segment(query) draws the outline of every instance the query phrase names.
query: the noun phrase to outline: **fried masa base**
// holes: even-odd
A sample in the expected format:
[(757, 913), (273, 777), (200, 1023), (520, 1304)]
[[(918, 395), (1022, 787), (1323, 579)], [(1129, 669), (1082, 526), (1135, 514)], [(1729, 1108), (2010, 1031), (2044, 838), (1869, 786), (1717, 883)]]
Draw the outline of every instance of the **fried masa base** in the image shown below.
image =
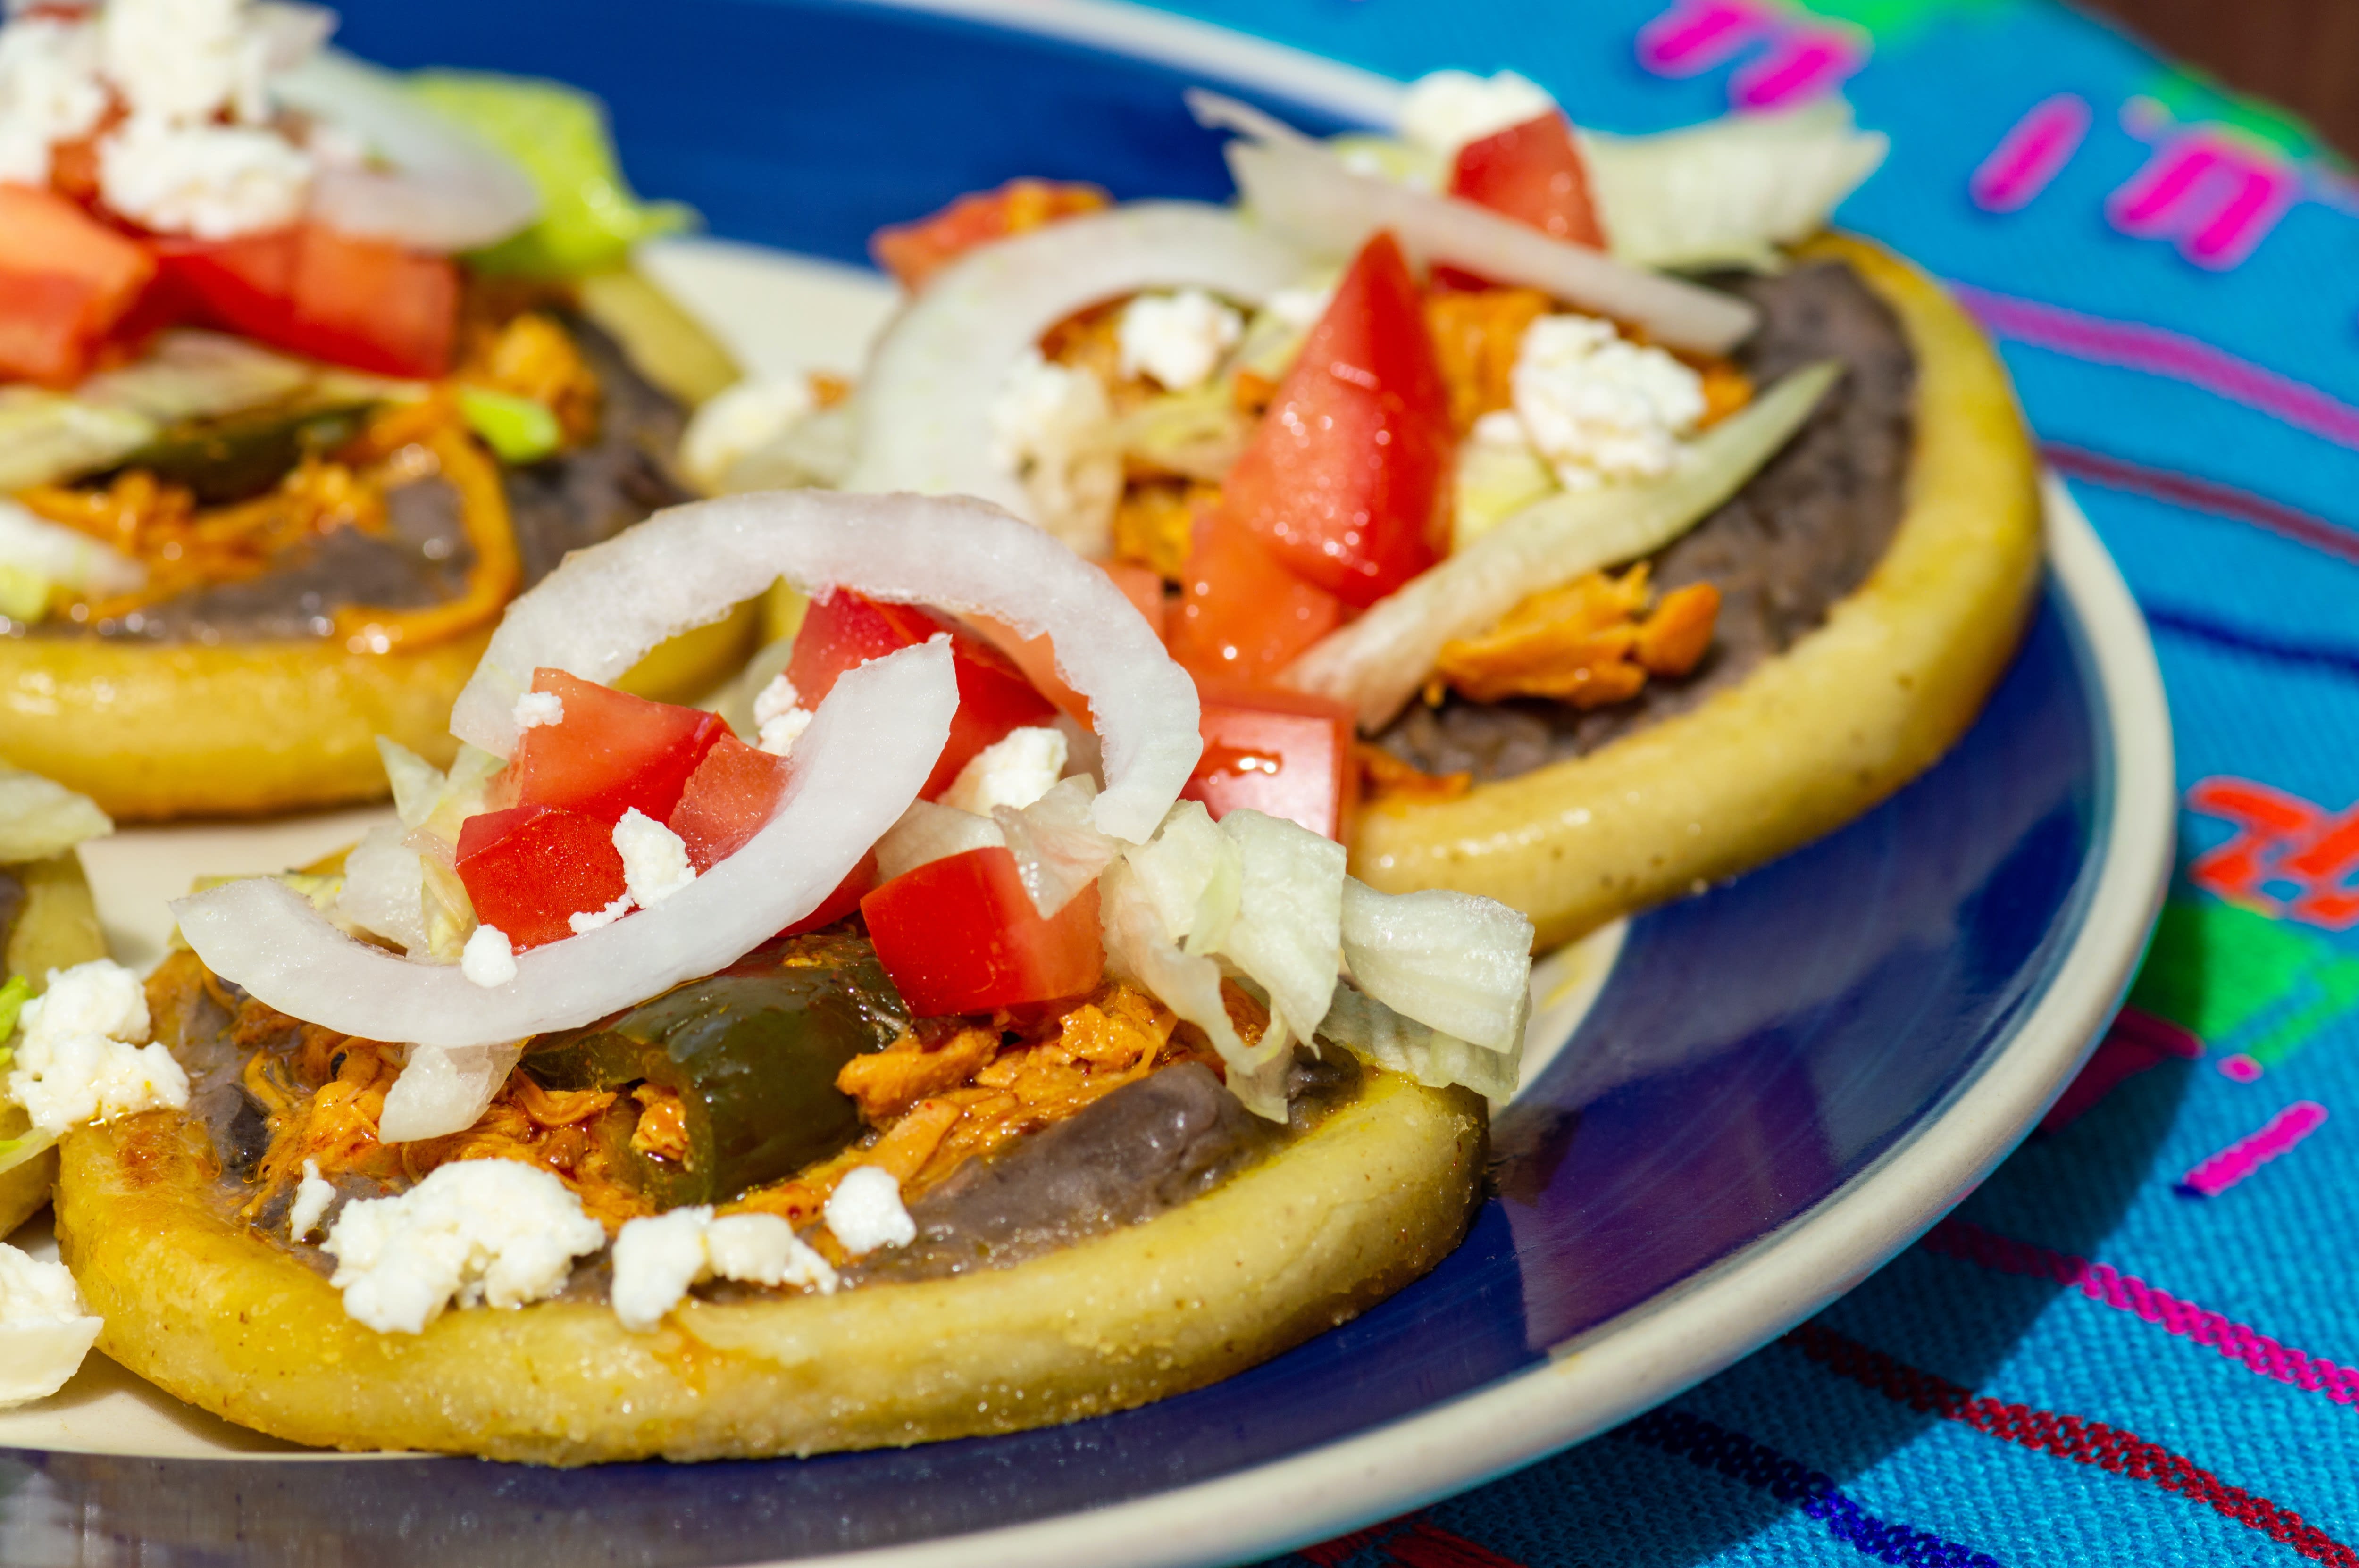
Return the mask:
[[(385, 735), (445, 766), (456, 749), (447, 729), (451, 708), (495, 630), (489, 623), (475, 633), (413, 653), (353, 654), (333, 641), (158, 644), (92, 638), (0, 638), (0, 729), (7, 759), (88, 795), (117, 820), (263, 814), (380, 798), (387, 788), (375, 739)], [(678, 702), (700, 697), (741, 665), (758, 622), (758, 605), (749, 603), (724, 620), (662, 644), (618, 684), (643, 695)]]
[[(49, 860), (7, 868), (25, 889), (25, 904), (0, 956), (0, 974), (24, 974), (40, 988), (49, 968), (64, 968), (105, 956), (105, 947), (89, 888), (75, 855), (71, 851)], [(58, 1165), (58, 1154), (54, 1150), (0, 1175), (0, 1238), (4, 1238), (48, 1203)], [(29, 1122), (21, 1110), (12, 1106), (0, 1112), (0, 1140), (13, 1139), (28, 1130)]]
[(1363, 812), (1352, 843), (1354, 873), (1386, 892), (1442, 886), (1498, 899), (1532, 917), (1542, 946), (1566, 941), (1614, 918), (1773, 859), (1849, 821), (1928, 768), (1968, 728), (2018, 644), (2039, 579), (2042, 540), (2036, 459), (1998, 359), (1972, 320), (1931, 279), (1887, 252), (1856, 239), (1825, 235), (1802, 253), (1846, 261), (1896, 313), (1918, 362), (1916, 419), (1905, 513), (1884, 558), (1864, 586), (1836, 605), (1823, 625), (1712, 700), (1583, 755), (1439, 803), (1378, 805)]
[[(89, 638), (0, 638), (0, 755), (87, 795), (120, 822), (195, 816), (252, 816), (383, 798), (387, 786), (375, 739), (385, 735), (443, 767), (457, 747), (447, 728), (451, 708), (495, 629), (496, 621), (464, 635), (412, 652), (353, 653), (334, 640), (156, 643)], [(736, 379), (726, 351), (679, 308), (628, 269), (583, 282), (583, 311), (621, 342), (641, 373), (673, 399), (693, 406)], [(638, 695), (667, 701), (695, 702), (736, 672), (752, 650), (762, 615), (759, 600), (749, 600), (723, 621), (688, 632), (660, 645), (615, 684)]]
[(1372, 1071), (1362, 1095), (1262, 1163), (1159, 1217), (1002, 1270), (820, 1295), (684, 1304), (651, 1334), (627, 1333), (603, 1303), (451, 1311), (417, 1336), (378, 1335), (345, 1316), (338, 1292), (283, 1247), (218, 1213), (202, 1130), (162, 1112), (80, 1132), (68, 1141), (59, 1202), (59, 1241), (92, 1311), (104, 1316), (100, 1349), (167, 1391), (233, 1421), (299, 1443), (350, 1449), (413, 1448), (562, 1465), (658, 1457), (690, 1461), (889, 1446), (1038, 1427), (1131, 1407), (1223, 1379), (1343, 1322), (1430, 1270), (1462, 1239), (1480, 1193), (1486, 1121), (1478, 1098)]

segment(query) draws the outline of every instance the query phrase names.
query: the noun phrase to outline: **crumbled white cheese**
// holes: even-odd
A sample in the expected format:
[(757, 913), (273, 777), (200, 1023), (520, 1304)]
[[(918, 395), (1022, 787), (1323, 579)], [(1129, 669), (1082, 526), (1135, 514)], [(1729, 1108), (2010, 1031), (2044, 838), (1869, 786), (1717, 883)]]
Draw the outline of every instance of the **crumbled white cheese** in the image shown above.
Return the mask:
[(594, 1252), (605, 1243), (604, 1231), (559, 1178), (546, 1170), (514, 1161), (479, 1158), (440, 1165), (414, 1188), (393, 1197), (347, 1203), (323, 1246), (339, 1262), (330, 1283), (342, 1292), (347, 1315), (378, 1332), (419, 1334), (451, 1304), (516, 1307), (553, 1295), (566, 1284), (574, 1258)]
[(563, 723), (564, 712), (561, 695), (552, 692), (527, 691), (518, 697), (513, 708), (513, 718), (519, 731), (539, 727), (552, 727)]
[(1264, 309), (1285, 326), (1299, 331), (1308, 331), (1322, 318), (1332, 300), (1333, 287), (1292, 287), (1277, 290), (1266, 300)]
[[(1568, 489), (1590, 489), (1608, 481), (1657, 477), (1668, 471), (1678, 456), (1680, 438), (1695, 430), (1706, 409), (1701, 376), (1669, 354), (1621, 339), (1610, 322), (1576, 315), (1550, 315), (1534, 320), (1523, 338), (1511, 380), (1515, 413), (1527, 439)], [(1493, 441), (1504, 432), (1488, 417), (1477, 427), (1477, 439)]]
[(776, 1215), (743, 1214), (715, 1219), (705, 1230), (705, 1244), (713, 1274), (724, 1279), (772, 1287), (789, 1285), (831, 1294), (838, 1286), (837, 1273), (822, 1256), (801, 1240), (789, 1223)]
[(45, 994), (27, 1003), (18, 1020), (22, 1031), (7, 1081), (8, 1093), (28, 1114), (37, 1131), (53, 1135), (86, 1122), (102, 1121), (156, 1108), (184, 1108), (189, 1101), (189, 1078), (163, 1044), (143, 1045), (151, 1025), (143, 989), (136, 976), (111, 960), (98, 959), (62, 971), (49, 970)]
[(916, 1238), (916, 1227), (900, 1197), (898, 1181), (888, 1172), (877, 1166), (860, 1166), (849, 1172), (841, 1180), (822, 1208), (824, 1221), (831, 1232), (853, 1257), (863, 1256), (878, 1249), (904, 1247)]
[(626, 811), (613, 830), (612, 840), (623, 861), (628, 895), (638, 907), (651, 908), (694, 881), (696, 874), (682, 839), (667, 826), (633, 808)]
[(1150, 293), (1136, 296), (1123, 309), (1116, 329), (1120, 369), (1125, 375), (1146, 375), (1170, 392), (1188, 392), (1203, 384), (1242, 337), (1245, 320), (1240, 313), (1201, 289), (1190, 288), (1173, 293)]
[(613, 924), (636, 906), (630, 893), (626, 892), (601, 909), (571, 914), (568, 917), (570, 926), (575, 935), (583, 935)]
[(1110, 552), (1113, 518), (1123, 490), (1122, 460), (1112, 438), (1112, 412), (1105, 387), (1093, 369), (1058, 365), (1030, 348), (1014, 365), (990, 411), (992, 460), (1002, 471), (1022, 478), (1041, 527), (1081, 554), (1096, 559)]
[(1022, 727), (1015, 730), (969, 760), (940, 801), (942, 805), (988, 818), (995, 807), (1003, 806), (1019, 810), (1037, 802), (1061, 779), (1068, 759), (1068, 742), (1061, 730), (1048, 727)]
[(1412, 83), (1403, 100), (1397, 130), (1404, 140), (1446, 158), (1452, 158), (1467, 144), (1530, 121), (1558, 106), (1548, 92), (1514, 71), (1501, 70), (1486, 80), (1458, 70), (1434, 71)]
[(703, 1231), (714, 1216), (710, 1206), (679, 1208), (659, 1216), (632, 1219), (622, 1227), (613, 1245), (610, 1303), (624, 1326), (637, 1333), (654, 1328), (682, 1299), (709, 1266)]
[(301, 216), (309, 195), (313, 166), (303, 152), (271, 130), (217, 124), (177, 125), (158, 118), (136, 117), (101, 141), (99, 150), (100, 192), (110, 210), (156, 231), (212, 240), (285, 226)]
[(759, 724), (757, 748), (777, 756), (787, 756), (815, 718), (815, 713), (799, 708), (792, 708)]
[(800, 711), (800, 695), (787, 674), (783, 670), (767, 683), (753, 700), (752, 714), (757, 728), (793, 711)]
[(479, 925), (467, 939), (462, 951), (461, 970), (465, 979), (478, 987), (491, 989), (515, 980), (518, 972), (512, 944), (504, 932), (490, 925)]
[(97, 33), (86, 24), (49, 16), (26, 16), (0, 27), (0, 181), (45, 188), (50, 180), (53, 144), (82, 137), (95, 128), (106, 112), (108, 96), (97, 75)]
[(335, 1188), (322, 1178), (316, 1161), (308, 1159), (303, 1162), (302, 1174), (288, 1219), (289, 1239), (300, 1243), (319, 1229), (336, 1196)]
[(745, 1214), (716, 1219), (711, 1206), (691, 1206), (626, 1223), (613, 1246), (612, 1305), (624, 1326), (638, 1333), (655, 1328), (700, 1281), (713, 1277), (772, 1286), (790, 1284), (831, 1293), (838, 1284), (834, 1269), (796, 1235), (790, 1223), (774, 1215)]
[(807, 376), (748, 377), (699, 406), (684, 431), (679, 448), (679, 466), (692, 483), (710, 495), (723, 493), (730, 472), (743, 459), (777, 440), (815, 410), (816, 401)]
[(89, 1314), (72, 1277), (61, 1264), (37, 1260), (16, 1248), (0, 1243), (0, 1409), (44, 1398), (58, 1391), (81, 1366), (102, 1326), (102, 1320)]
[(752, 710), (757, 731), (757, 743), (760, 750), (780, 756), (787, 756), (816, 715), (799, 705), (799, 694), (785, 673), (780, 672), (756, 695)]
[(269, 115), (262, 83), (268, 69), (268, 46), (246, 0), (109, 0), (98, 20), (104, 70), (134, 115), (181, 125), (207, 123), (227, 108), (244, 124), (258, 124)]
[[(89, 595), (99, 596), (134, 591), (146, 584), (147, 575), (145, 567), (82, 531), (46, 520), (13, 500), (0, 498), (0, 564)], [(9, 178), (5, 168), (0, 168), (0, 180)]]

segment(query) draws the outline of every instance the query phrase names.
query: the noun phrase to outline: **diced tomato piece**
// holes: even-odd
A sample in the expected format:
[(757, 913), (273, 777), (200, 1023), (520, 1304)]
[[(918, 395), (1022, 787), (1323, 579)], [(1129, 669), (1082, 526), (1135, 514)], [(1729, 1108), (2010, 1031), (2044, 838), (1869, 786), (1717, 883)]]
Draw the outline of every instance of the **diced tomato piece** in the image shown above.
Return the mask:
[[(968, 618), (970, 623), (1008, 658), (1043, 697), (1084, 727), (1094, 729), (1087, 700), (1064, 682), (1056, 670), (1053, 641), (1046, 634), (1026, 639), (1005, 622), (977, 614)], [(1159, 641), (1165, 634), (1165, 603), (1162, 579), (1152, 568), (1122, 562), (1096, 562), (1147, 622)]]
[(1453, 166), (1451, 192), (1568, 243), (1593, 249), (1604, 249), (1606, 242), (1591, 194), (1586, 169), (1568, 117), (1553, 110), (1530, 121), (1471, 142), (1462, 148)]
[(623, 861), (612, 842), (613, 824), (581, 813), (543, 806), (527, 805), (471, 816), (462, 826), (455, 863), (480, 922), (499, 929), (517, 949), (529, 948), (572, 935), (570, 915), (605, 908), (626, 891)]
[(1014, 857), (1006, 848), (991, 847), (935, 860), (886, 882), (862, 899), (861, 907), (880, 962), (914, 1013), (922, 1017), (992, 1011), (1083, 994), (1099, 984), (1104, 966), (1097, 891), (1092, 883), (1049, 919), (1041, 919), (1023, 886)]
[(166, 279), (196, 318), (295, 352), (381, 374), (425, 378), (447, 373), (457, 331), (459, 292), (458, 271), (448, 259), (418, 254), (388, 243), (343, 235), (315, 223), (218, 242), (172, 238), (155, 242)]
[(156, 262), (141, 245), (94, 219), (76, 204), (46, 190), (0, 183), (0, 378), (16, 377), (68, 386), (84, 375), (98, 343), (132, 307), (156, 274)]
[(1198, 521), (1178, 616), (1168, 639), (1172, 655), (1200, 677), (1223, 677), (1247, 683), (1266, 682), (1344, 619), (1343, 600), (1293, 574), (1239, 522), (1223, 509)]
[(802, 707), (814, 711), (842, 674), (864, 662), (950, 633), (960, 699), (949, 741), (922, 794), (930, 800), (947, 789), (970, 760), (1014, 729), (1052, 722), (1057, 708), (1035, 689), (1014, 663), (981, 637), (914, 607), (882, 603), (841, 588), (809, 607), (786, 672)]
[(1205, 749), (1182, 797), (1202, 802), (1215, 820), (1232, 810), (1249, 808), (1292, 822), (1340, 842), (1357, 802), (1360, 771), (1353, 755), (1354, 717), (1347, 706), (1311, 695), (1270, 689), (1215, 686), (1202, 690), (1200, 726)]
[(787, 937), (821, 930), (844, 920), (858, 910), (864, 898), (877, 886), (879, 871), (874, 849), (870, 850), (829, 896), (810, 914), (778, 935)]
[(876, 263), (912, 292), (921, 287), (932, 274), (974, 247), (1060, 220), (1103, 208), (1109, 200), (1105, 192), (1091, 186), (1021, 178), (993, 191), (970, 193), (924, 219), (879, 230), (871, 239), (870, 251)]
[(1379, 232), (1362, 248), (1277, 391), (1269, 411), (1224, 482), (1220, 513), (1247, 528), (1291, 572), (1353, 606), (1365, 608), (1400, 587), (1439, 559), (1452, 444), (1448, 394), (1426, 321), (1422, 299), (1397, 243), (1389, 232)]
[(725, 721), (709, 712), (636, 697), (552, 668), (536, 670), (531, 690), (557, 696), (562, 704), (562, 721), (525, 730), (508, 770), (519, 805), (560, 807), (612, 826), (632, 808), (660, 823), (670, 819), (691, 776), (727, 732)]
[(744, 743), (724, 732), (712, 745), (688, 781), (667, 826), (682, 839), (693, 866), (700, 874), (742, 848), (769, 820), (785, 788), (789, 767), (788, 760)]

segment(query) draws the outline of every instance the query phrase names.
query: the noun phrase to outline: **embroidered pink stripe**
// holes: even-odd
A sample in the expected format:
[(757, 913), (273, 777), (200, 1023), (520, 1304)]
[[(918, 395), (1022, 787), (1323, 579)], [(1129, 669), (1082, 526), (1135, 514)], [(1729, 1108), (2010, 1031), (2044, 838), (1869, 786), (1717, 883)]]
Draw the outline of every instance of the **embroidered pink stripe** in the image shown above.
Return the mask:
[(2054, 1281), (2107, 1306), (2123, 1311), (2206, 1347), (2259, 1375), (2309, 1391), (2321, 1391), (2339, 1405), (2359, 1403), (2359, 1368), (2348, 1368), (2288, 1346), (2221, 1314), (2176, 1298), (2108, 1265), (2007, 1238), (1965, 1220), (1945, 1219), (1923, 1238), (1922, 1245), (1931, 1251), (2006, 1273)]
[(2359, 409), (2321, 390), (2237, 357), (2197, 339), (2141, 323), (2093, 317), (2059, 307), (1952, 283), (1951, 288), (1972, 313), (1996, 335), (2095, 362), (2145, 372), (2188, 383), (2254, 408), (2344, 446), (2359, 449)]
[(2299, 1101), (2277, 1113), (2262, 1129), (2202, 1161), (2183, 1176), (2179, 1184), (2182, 1190), (2205, 1197), (2215, 1196), (2245, 1179), (2258, 1167), (2290, 1150), (2327, 1120), (2327, 1109), (2314, 1101)]

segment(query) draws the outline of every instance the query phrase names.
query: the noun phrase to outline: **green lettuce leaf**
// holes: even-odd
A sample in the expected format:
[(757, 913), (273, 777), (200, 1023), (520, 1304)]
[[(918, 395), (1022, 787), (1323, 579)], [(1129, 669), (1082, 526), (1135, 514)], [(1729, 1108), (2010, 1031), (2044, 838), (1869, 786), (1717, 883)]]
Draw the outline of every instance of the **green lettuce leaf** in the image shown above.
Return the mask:
[(553, 81), (473, 72), (429, 70), (408, 77), (412, 91), (438, 112), (468, 126), (514, 158), (533, 178), (542, 192), (545, 214), (532, 227), (468, 258), (471, 265), (486, 274), (554, 279), (574, 277), (615, 268), (643, 240), (690, 227), (698, 221), (694, 211), (679, 203), (639, 201), (619, 169), (603, 104), (590, 93)]

